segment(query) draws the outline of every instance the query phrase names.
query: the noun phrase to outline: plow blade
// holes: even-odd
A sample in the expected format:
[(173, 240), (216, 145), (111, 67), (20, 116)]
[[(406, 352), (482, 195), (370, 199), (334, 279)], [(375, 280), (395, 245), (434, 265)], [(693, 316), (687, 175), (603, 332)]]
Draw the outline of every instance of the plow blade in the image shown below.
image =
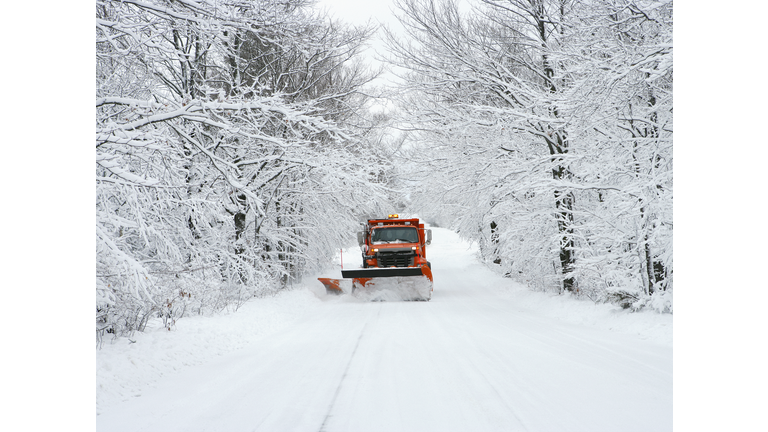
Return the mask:
[[(342, 288), (343, 282), (347, 282), (339, 279), (325, 278), (317, 278), (325, 287), (328, 294), (342, 294), (345, 292)], [(351, 286), (350, 284), (348, 291), (352, 292), (351, 291)]]
[(433, 282), (431, 270), (427, 265), (420, 267), (394, 268), (375, 268), (348, 270), (342, 270), (342, 275), (345, 279), (318, 278), (329, 294), (339, 294), (348, 293), (356, 297), (372, 301), (420, 300), (427, 301), (431, 299)]
[[(429, 267), (392, 267), (390, 268), (372, 268), (348, 270), (342, 270), (342, 274), (343, 278), (370, 278), (408, 276), (418, 276), (427, 275), (422, 269), (429, 270)], [(431, 270), (427, 277), (431, 280)]]

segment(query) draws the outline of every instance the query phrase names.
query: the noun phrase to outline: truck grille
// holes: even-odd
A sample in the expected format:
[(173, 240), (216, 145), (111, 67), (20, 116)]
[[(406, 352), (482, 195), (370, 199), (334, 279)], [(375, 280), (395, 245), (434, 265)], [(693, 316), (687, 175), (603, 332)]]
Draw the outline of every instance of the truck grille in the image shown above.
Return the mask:
[(413, 265), (415, 254), (411, 249), (407, 251), (385, 251), (379, 252), (377, 259), (379, 267), (408, 267)]

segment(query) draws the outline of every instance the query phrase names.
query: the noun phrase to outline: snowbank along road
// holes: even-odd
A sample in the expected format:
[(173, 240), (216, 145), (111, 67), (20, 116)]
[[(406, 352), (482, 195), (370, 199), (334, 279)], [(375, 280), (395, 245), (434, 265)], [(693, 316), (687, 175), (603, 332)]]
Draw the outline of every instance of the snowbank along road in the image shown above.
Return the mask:
[[(163, 377), (134, 397), (108, 407), (97, 416), (98, 431), (314, 431), (507, 431), (625, 431), (672, 431), (672, 342), (644, 339), (632, 334), (562, 320), (518, 303), (501, 285), (509, 283), (478, 263), (473, 250), (454, 233), (434, 227), (434, 240), (429, 252), (434, 274), (434, 290), (431, 302), (364, 302), (349, 296), (327, 297), (319, 282), (306, 281), (307, 285), (322, 300), (289, 325), (234, 352)], [(355, 261), (356, 252), (344, 255), (346, 265)]]

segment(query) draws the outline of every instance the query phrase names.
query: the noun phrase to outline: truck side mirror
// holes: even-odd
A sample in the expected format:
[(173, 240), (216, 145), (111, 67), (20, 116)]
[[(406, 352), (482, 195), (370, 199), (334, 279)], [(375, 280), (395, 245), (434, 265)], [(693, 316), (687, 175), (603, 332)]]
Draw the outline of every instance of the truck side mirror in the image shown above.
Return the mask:
[(427, 229), (429, 230), (426, 230), (426, 245), (430, 245), (431, 243), (432, 238), (432, 234), (431, 229)]
[(358, 232), (357, 234), (358, 244), (361, 248), (363, 246), (364, 242), (365, 232)]

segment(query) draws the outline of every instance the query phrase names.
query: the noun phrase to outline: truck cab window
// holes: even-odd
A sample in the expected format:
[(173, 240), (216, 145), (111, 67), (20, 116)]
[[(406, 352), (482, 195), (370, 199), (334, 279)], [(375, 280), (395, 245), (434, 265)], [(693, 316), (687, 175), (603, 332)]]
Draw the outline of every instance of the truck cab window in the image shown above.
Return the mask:
[(394, 242), (399, 243), (419, 243), (418, 234), (416, 228), (393, 227), (391, 228), (380, 228), (373, 230), (372, 239), (371, 237), (372, 242), (385, 242), (390, 243)]

